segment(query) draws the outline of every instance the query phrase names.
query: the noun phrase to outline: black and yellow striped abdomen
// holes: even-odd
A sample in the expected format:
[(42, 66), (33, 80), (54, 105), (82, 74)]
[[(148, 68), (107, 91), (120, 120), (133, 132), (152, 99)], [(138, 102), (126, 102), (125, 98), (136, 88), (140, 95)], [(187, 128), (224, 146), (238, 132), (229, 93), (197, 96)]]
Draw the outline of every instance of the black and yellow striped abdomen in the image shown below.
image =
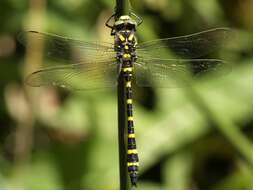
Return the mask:
[(123, 69), (125, 84), (126, 101), (127, 119), (128, 136), (127, 139), (128, 142), (127, 147), (127, 164), (129, 175), (130, 175), (131, 183), (136, 186), (137, 185), (138, 173), (139, 161), (137, 149), (136, 144), (133, 116), (133, 108), (132, 101), (133, 103), (132, 94), (132, 74), (133, 68), (131, 67), (125, 67)]

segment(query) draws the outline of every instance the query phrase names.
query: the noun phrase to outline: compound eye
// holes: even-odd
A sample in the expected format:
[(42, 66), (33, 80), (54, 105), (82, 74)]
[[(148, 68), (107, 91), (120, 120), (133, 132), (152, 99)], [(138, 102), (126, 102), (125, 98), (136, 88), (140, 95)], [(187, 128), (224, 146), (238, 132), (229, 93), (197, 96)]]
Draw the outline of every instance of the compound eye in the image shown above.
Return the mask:
[(127, 30), (130, 30), (135, 29), (135, 25), (130, 23), (128, 23), (126, 27)]
[(124, 27), (124, 23), (116, 25), (116, 29), (118, 30), (122, 30)]

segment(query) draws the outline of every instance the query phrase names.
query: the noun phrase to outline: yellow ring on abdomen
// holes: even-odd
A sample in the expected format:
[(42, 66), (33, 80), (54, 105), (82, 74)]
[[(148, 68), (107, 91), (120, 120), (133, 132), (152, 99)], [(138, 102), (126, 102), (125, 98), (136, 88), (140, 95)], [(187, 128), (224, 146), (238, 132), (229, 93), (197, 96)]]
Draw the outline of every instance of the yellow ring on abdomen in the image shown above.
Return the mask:
[(131, 116), (127, 118), (129, 122), (130, 121), (133, 121), (133, 117)]
[(139, 162), (127, 162), (127, 165), (128, 167), (133, 166), (139, 166)]
[(137, 149), (128, 149), (127, 152), (127, 154), (137, 154), (138, 153)]
[(123, 70), (124, 72), (129, 71), (129, 72), (133, 71), (133, 67), (125, 67), (127, 68), (123, 68)]
[(135, 138), (135, 134), (128, 134), (128, 138)]
[(127, 104), (132, 104), (133, 100), (132, 99), (128, 99), (126, 100)]
[(126, 83), (126, 87), (129, 87), (130, 89), (131, 85), (131, 81), (129, 81)]

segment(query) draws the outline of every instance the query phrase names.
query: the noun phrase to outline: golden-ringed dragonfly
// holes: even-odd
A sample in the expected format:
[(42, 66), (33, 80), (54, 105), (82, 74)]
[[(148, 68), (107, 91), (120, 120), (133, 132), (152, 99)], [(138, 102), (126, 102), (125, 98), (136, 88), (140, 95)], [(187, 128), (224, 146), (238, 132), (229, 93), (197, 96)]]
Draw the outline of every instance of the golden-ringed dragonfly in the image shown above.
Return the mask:
[[(26, 78), (26, 83), (31, 86), (38, 87), (44, 85), (54, 85), (77, 90), (88, 89), (93, 89), (117, 86), (117, 78), (122, 71), (124, 78), (128, 129), (127, 140), (128, 144), (127, 149), (127, 166), (132, 185), (136, 186), (137, 184), (139, 161), (135, 137), (133, 117), (133, 104), (132, 86), (133, 76), (135, 76), (137, 85), (144, 87), (169, 87), (178, 86), (177, 82), (178, 78), (186, 83), (185, 77), (195, 77), (202, 73), (209, 71), (226, 71), (230, 68), (223, 60), (202, 58), (204, 56), (221, 48), (230, 36), (231, 30), (227, 28), (217, 28), (179, 37), (165, 38), (137, 44), (136, 30), (141, 21), (138, 17), (132, 18), (132, 16), (124, 15), (117, 18), (113, 25), (108, 25), (110, 18), (105, 25), (111, 28), (111, 35), (114, 36), (114, 44), (104, 43), (86, 42), (72, 39), (53, 34), (45, 33), (34, 31), (25, 32), (19, 36), (19, 41), (29, 47), (30, 45), (26, 39), (33, 38), (37, 41), (43, 42), (47, 57), (62, 63), (62, 65), (43, 68), (32, 73)], [(166, 56), (169, 50), (176, 56), (170, 59)]]

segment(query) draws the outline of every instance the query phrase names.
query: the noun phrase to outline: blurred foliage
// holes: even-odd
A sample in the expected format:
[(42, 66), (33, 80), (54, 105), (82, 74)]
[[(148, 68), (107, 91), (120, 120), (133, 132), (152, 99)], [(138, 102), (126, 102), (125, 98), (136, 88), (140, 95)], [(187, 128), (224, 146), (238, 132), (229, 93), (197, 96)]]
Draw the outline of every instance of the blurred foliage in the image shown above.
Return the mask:
[[(20, 31), (31, 29), (55, 33), (87, 41), (111, 41), (110, 30), (104, 26), (106, 19), (113, 13), (114, 1), (104, 0), (65, 0), (57, 1), (35, 0), (1, 0), (0, 7), (0, 110), (0, 167), (0, 190), (22, 189), (29, 190), (109, 190), (118, 189), (119, 184), (118, 167), (117, 122), (117, 101), (115, 89), (100, 91), (68, 91), (52, 87), (30, 88), (22, 83), (25, 74), (44, 61), (27, 50), (15, 39)], [(229, 121), (231, 129), (225, 129), (243, 133), (243, 138), (238, 138), (234, 133), (228, 137), (226, 131), (218, 127), (220, 122), (212, 122), (196, 102), (192, 99), (184, 88), (168, 89), (142, 88), (135, 87), (135, 113), (137, 140), (140, 157), (141, 172), (139, 189), (152, 190), (164, 189), (169, 190), (249, 190), (253, 188), (252, 176), (251, 150), (246, 147), (244, 139), (252, 139), (253, 111), (253, 34), (253, 0), (247, 0), (142, 0), (132, 0), (132, 9), (143, 18), (144, 22), (138, 29), (139, 40), (144, 41), (158, 38), (182, 35), (216, 27), (227, 27), (236, 28), (239, 40), (233, 41), (229, 52), (222, 52), (222, 58), (233, 62), (233, 71), (223, 77), (204, 77), (193, 85), (195, 89), (205, 101), (207, 106), (222, 121)]]

